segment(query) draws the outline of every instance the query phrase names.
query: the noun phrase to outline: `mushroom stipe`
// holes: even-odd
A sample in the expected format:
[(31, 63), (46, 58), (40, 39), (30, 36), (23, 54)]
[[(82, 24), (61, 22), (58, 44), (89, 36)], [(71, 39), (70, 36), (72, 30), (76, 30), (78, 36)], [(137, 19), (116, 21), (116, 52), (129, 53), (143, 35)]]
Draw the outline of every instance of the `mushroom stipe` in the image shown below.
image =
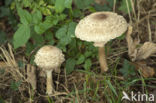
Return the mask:
[(99, 51), (98, 49), (99, 53), (99, 59), (101, 71), (102, 73), (107, 71), (108, 69), (106, 58), (105, 52), (105, 48), (103, 47), (99, 47)]

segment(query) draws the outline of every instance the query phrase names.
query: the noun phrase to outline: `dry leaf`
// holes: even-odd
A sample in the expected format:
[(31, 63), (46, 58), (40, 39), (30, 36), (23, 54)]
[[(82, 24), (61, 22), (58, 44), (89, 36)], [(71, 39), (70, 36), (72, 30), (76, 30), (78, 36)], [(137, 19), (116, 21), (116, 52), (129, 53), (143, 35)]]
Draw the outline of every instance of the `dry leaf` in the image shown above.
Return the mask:
[(136, 60), (141, 60), (146, 59), (153, 54), (156, 53), (156, 44), (151, 42), (145, 42), (143, 45), (138, 51), (136, 58)]
[(4, 68), (8, 67), (5, 62), (0, 61), (0, 68)]
[(146, 62), (142, 62), (137, 60), (141, 60), (146, 59), (150, 56), (155, 53), (156, 53), (156, 44), (155, 44), (151, 42), (146, 42), (139, 48), (137, 48), (137, 45), (139, 45), (140, 41), (138, 37), (136, 37), (133, 41), (132, 34), (132, 26), (130, 26), (129, 25), (127, 34), (126, 38), (128, 46), (128, 54), (132, 61), (136, 61), (136, 60), (139, 62), (135, 62), (134, 64), (137, 70), (139, 70), (141, 72), (142, 76), (147, 78), (148, 77), (152, 77), (155, 73), (154, 68), (147, 66)]
[(143, 77), (147, 78), (148, 77), (152, 77), (155, 73), (154, 68), (147, 66), (146, 62), (140, 61), (139, 62), (135, 62), (134, 64), (136, 68), (136, 69), (140, 71)]
[(132, 31), (132, 26), (130, 26), (129, 25), (127, 34), (126, 38), (128, 46), (128, 54), (132, 61), (141, 60), (146, 59), (153, 54), (156, 53), (156, 44), (151, 42), (146, 42), (139, 48), (137, 48), (137, 44), (138, 46), (140, 41), (139, 38), (140, 37), (136, 37), (133, 41), (132, 35), (131, 37)]
[(33, 66), (29, 64), (27, 64), (27, 82), (29, 82), (34, 90), (36, 89), (36, 68)]
[(137, 53), (137, 51), (136, 47), (139, 43), (140, 42), (139, 38), (138, 38), (134, 40), (132, 39), (131, 35), (133, 30), (132, 26), (129, 25), (127, 34), (126, 38), (128, 46), (128, 54), (132, 61), (135, 61)]

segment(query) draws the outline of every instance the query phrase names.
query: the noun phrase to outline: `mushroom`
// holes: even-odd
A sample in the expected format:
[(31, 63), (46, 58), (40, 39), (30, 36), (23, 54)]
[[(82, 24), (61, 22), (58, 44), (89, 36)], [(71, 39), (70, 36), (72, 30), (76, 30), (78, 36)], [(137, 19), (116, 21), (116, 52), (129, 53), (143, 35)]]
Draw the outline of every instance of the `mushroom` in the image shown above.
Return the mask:
[(34, 61), (38, 67), (42, 68), (42, 70), (46, 72), (47, 78), (47, 85), (46, 83), (47, 87), (46, 92), (48, 95), (54, 94), (52, 93), (55, 93), (53, 82), (52, 75), (53, 70), (57, 71), (56, 72), (60, 71), (60, 67), (62, 63), (63, 63), (65, 59), (64, 60), (64, 56), (62, 52), (59, 48), (49, 45), (45, 45), (47, 46), (44, 46), (38, 50), (37, 55), (36, 53)]
[(105, 72), (109, 69), (108, 68), (106, 60), (105, 51), (104, 47), (106, 43), (112, 39), (113, 39), (122, 35), (127, 29), (128, 24), (127, 23), (125, 19), (121, 16), (115, 13), (111, 12), (95, 12), (97, 13), (93, 13), (87, 16), (81, 20), (79, 22), (77, 26), (76, 27), (75, 33), (76, 37), (82, 40), (90, 42), (94, 42), (94, 46), (99, 48), (99, 59), (101, 70), (101, 72)]

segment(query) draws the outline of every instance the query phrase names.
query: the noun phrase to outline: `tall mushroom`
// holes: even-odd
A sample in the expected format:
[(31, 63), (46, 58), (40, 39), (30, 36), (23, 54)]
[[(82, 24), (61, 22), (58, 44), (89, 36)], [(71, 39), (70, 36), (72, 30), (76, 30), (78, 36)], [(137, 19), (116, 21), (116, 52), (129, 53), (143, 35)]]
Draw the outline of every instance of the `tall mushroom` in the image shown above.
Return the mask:
[(46, 93), (49, 95), (53, 94), (55, 91), (53, 87), (53, 83), (52, 74), (53, 70), (58, 71), (59, 71), (61, 65), (64, 61), (64, 59), (65, 61), (64, 56), (61, 50), (56, 47), (49, 45), (45, 45), (47, 46), (44, 46), (38, 50), (37, 54), (35, 55), (35, 59), (34, 61), (38, 67), (39, 66), (41, 69), (42, 67), (42, 70), (46, 72), (47, 78), (47, 88)]
[(128, 25), (125, 19), (121, 16), (115, 13), (111, 12), (95, 12), (97, 13), (93, 13), (87, 16), (81, 20), (79, 22), (77, 26), (76, 27), (75, 33), (76, 37), (82, 40), (90, 42), (94, 42), (94, 46), (97, 47), (99, 47), (99, 59), (101, 70), (101, 72), (105, 72), (109, 69), (108, 68), (106, 60), (105, 51), (104, 47), (106, 43), (112, 39), (113, 39), (120, 36), (121, 35), (127, 30), (127, 27)]

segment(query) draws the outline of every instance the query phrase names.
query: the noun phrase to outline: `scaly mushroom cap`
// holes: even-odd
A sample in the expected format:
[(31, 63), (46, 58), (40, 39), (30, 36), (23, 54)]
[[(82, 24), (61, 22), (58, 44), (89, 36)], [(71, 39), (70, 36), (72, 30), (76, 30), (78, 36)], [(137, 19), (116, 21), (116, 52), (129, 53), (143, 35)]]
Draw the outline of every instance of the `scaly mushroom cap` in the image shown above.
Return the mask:
[(117, 13), (109, 12), (95, 12), (97, 13), (93, 13), (88, 16), (87, 16), (81, 20), (80, 21), (77, 26), (75, 32), (76, 37), (80, 39), (85, 41), (96, 42), (105, 42), (105, 43), (123, 34), (127, 29), (127, 23), (125, 19), (121, 16), (116, 14)]
[(45, 46), (44, 46), (41, 48), (39, 50), (35, 56), (35, 60), (34, 61), (37, 65), (38, 66), (41, 68), (45, 69), (46, 70), (53, 70), (57, 68), (63, 63), (65, 59), (64, 60), (64, 56), (62, 52), (59, 48), (49, 45)]

